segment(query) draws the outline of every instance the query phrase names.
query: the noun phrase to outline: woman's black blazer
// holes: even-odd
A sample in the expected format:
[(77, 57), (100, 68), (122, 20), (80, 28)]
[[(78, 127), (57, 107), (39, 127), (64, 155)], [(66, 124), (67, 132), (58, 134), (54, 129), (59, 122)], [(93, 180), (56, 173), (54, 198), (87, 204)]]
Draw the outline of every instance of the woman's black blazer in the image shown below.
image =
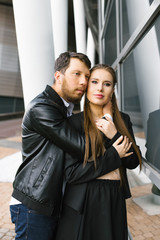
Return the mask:
[[(130, 151), (133, 151), (133, 154), (128, 157), (124, 158), (120, 158), (116, 150), (112, 145), (118, 137), (122, 134), (118, 133), (110, 140), (106, 138), (105, 143), (106, 150), (103, 156), (99, 157), (97, 160), (97, 168), (95, 169), (93, 162), (88, 162), (84, 168), (83, 164), (83, 160), (84, 156), (81, 157), (81, 162), (78, 157), (77, 160), (67, 153), (65, 157), (66, 159), (65, 164), (64, 171), (66, 186), (64, 194), (63, 203), (71, 207), (80, 213), (82, 212), (85, 196), (86, 191), (88, 182), (93, 180), (122, 166), (124, 176), (125, 180), (125, 184), (123, 184), (124, 193), (124, 197), (127, 198), (131, 197), (126, 171), (126, 169), (134, 169), (139, 165), (139, 161), (137, 156), (133, 148), (131, 147)], [(83, 112), (76, 114), (71, 116), (69, 119), (70, 124), (78, 131), (84, 136), (84, 121)], [(134, 140), (134, 136), (132, 128), (132, 124), (128, 115), (124, 113), (121, 113), (123, 119), (130, 133)], [(102, 160), (107, 163), (105, 166), (98, 164)], [(106, 161), (103, 160), (106, 159)]]

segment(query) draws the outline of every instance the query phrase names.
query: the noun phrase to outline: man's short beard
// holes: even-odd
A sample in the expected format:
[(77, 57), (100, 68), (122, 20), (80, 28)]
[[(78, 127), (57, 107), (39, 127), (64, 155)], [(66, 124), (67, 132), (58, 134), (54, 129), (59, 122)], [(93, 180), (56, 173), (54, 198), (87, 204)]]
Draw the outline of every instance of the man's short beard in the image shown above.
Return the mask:
[[(78, 104), (80, 102), (83, 95), (83, 94), (80, 96), (74, 97), (72, 93), (69, 91), (69, 87), (65, 79), (64, 79), (63, 83), (61, 87), (62, 95), (64, 96), (62, 96), (66, 101), (71, 102), (75, 104)], [(73, 92), (74, 94), (74, 89)]]
[(82, 96), (78, 98), (79, 97), (74, 97), (70, 96), (64, 92), (63, 93), (63, 98), (69, 102), (71, 102), (75, 104), (79, 104), (81, 100)]
[(77, 104), (80, 102), (83, 95), (78, 97), (77, 95), (77, 97), (71, 96), (71, 95), (68, 90), (67, 92), (65, 88), (62, 88), (62, 95), (63, 93), (62, 97), (68, 102), (71, 102)]

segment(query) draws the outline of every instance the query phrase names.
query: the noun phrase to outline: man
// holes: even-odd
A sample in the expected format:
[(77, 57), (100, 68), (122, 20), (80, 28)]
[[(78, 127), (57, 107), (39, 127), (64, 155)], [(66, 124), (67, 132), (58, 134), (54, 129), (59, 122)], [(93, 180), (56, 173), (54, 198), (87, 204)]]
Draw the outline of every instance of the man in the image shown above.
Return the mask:
[[(89, 76), (90, 61), (86, 55), (80, 53), (66, 52), (61, 54), (55, 62), (55, 72), (54, 76), (55, 80), (52, 87), (48, 86), (41, 94), (31, 101), (25, 113), (22, 124), (22, 150), (23, 162), (17, 171), (13, 187), (14, 188), (10, 205), (12, 222), (15, 223), (16, 239), (41, 240), (47, 240), (54, 239), (55, 231), (60, 210), (62, 196), (64, 151), (74, 156), (78, 156), (83, 159), (84, 153), (84, 140), (69, 124), (67, 117), (72, 114), (73, 104), (80, 101), (86, 89)], [(98, 168), (98, 176), (104, 174), (105, 164), (105, 160)], [(94, 164), (87, 165), (90, 175), (95, 171)]]

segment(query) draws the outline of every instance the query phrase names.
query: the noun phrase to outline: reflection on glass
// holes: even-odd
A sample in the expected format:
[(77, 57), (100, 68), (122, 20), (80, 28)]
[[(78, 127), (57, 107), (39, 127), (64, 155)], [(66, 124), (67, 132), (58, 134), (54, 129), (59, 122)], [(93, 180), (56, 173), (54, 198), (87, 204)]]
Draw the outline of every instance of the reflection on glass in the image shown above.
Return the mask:
[(115, 60), (117, 56), (117, 52), (116, 37), (117, 39), (116, 32), (116, 15), (115, 4), (115, 0), (114, 3), (112, 6), (112, 8), (109, 20), (107, 27), (105, 38), (105, 62), (109, 64), (110, 65), (112, 65)]
[(147, 132), (146, 147), (147, 149), (146, 154), (146, 158), (148, 162), (149, 162), (160, 171), (160, 109), (149, 114), (149, 118), (147, 124)]
[(124, 110), (128, 112), (141, 112), (139, 98), (137, 87), (136, 77), (134, 61), (133, 56), (133, 54), (131, 54), (127, 59), (123, 65), (124, 84), (124, 90), (123, 88), (124, 96)]
[(105, 0), (104, 3), (104, 13), (106, 11), (107, 7), (109, 1), (107, 0)]
[(122, 47), (124, 46), (139, 24), (142, 20), (150, 6), (153, 1), (153, 0), (133, 0), (122, 0), (122, 24), (123, 38)]
[(85, 13), (87, 21), (88, 24), (92, 32), (96, 45), (97, 47), (98, 43), (98, 1), (96, 0), (85, 0), (84, 3)]
[(146, 145), (147, 151), (145, 155), (148, 162), (154, 167), (160, 169), (160, 17), (159, 15), (154, 23), (126, 60), (123, 65), (124, 83), (124, 109), (135, 114), (140, 111), (142, 115), (142, 120), (144, 130), (144, 134), (146, 137)]

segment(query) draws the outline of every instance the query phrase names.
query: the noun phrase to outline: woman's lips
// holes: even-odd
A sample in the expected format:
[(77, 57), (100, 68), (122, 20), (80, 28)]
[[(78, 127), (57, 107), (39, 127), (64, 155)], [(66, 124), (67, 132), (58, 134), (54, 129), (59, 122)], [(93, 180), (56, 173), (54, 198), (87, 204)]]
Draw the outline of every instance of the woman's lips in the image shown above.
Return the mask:
[(94, 94), (95, 97), (101, 99), (104, 97), (102, 94)]

